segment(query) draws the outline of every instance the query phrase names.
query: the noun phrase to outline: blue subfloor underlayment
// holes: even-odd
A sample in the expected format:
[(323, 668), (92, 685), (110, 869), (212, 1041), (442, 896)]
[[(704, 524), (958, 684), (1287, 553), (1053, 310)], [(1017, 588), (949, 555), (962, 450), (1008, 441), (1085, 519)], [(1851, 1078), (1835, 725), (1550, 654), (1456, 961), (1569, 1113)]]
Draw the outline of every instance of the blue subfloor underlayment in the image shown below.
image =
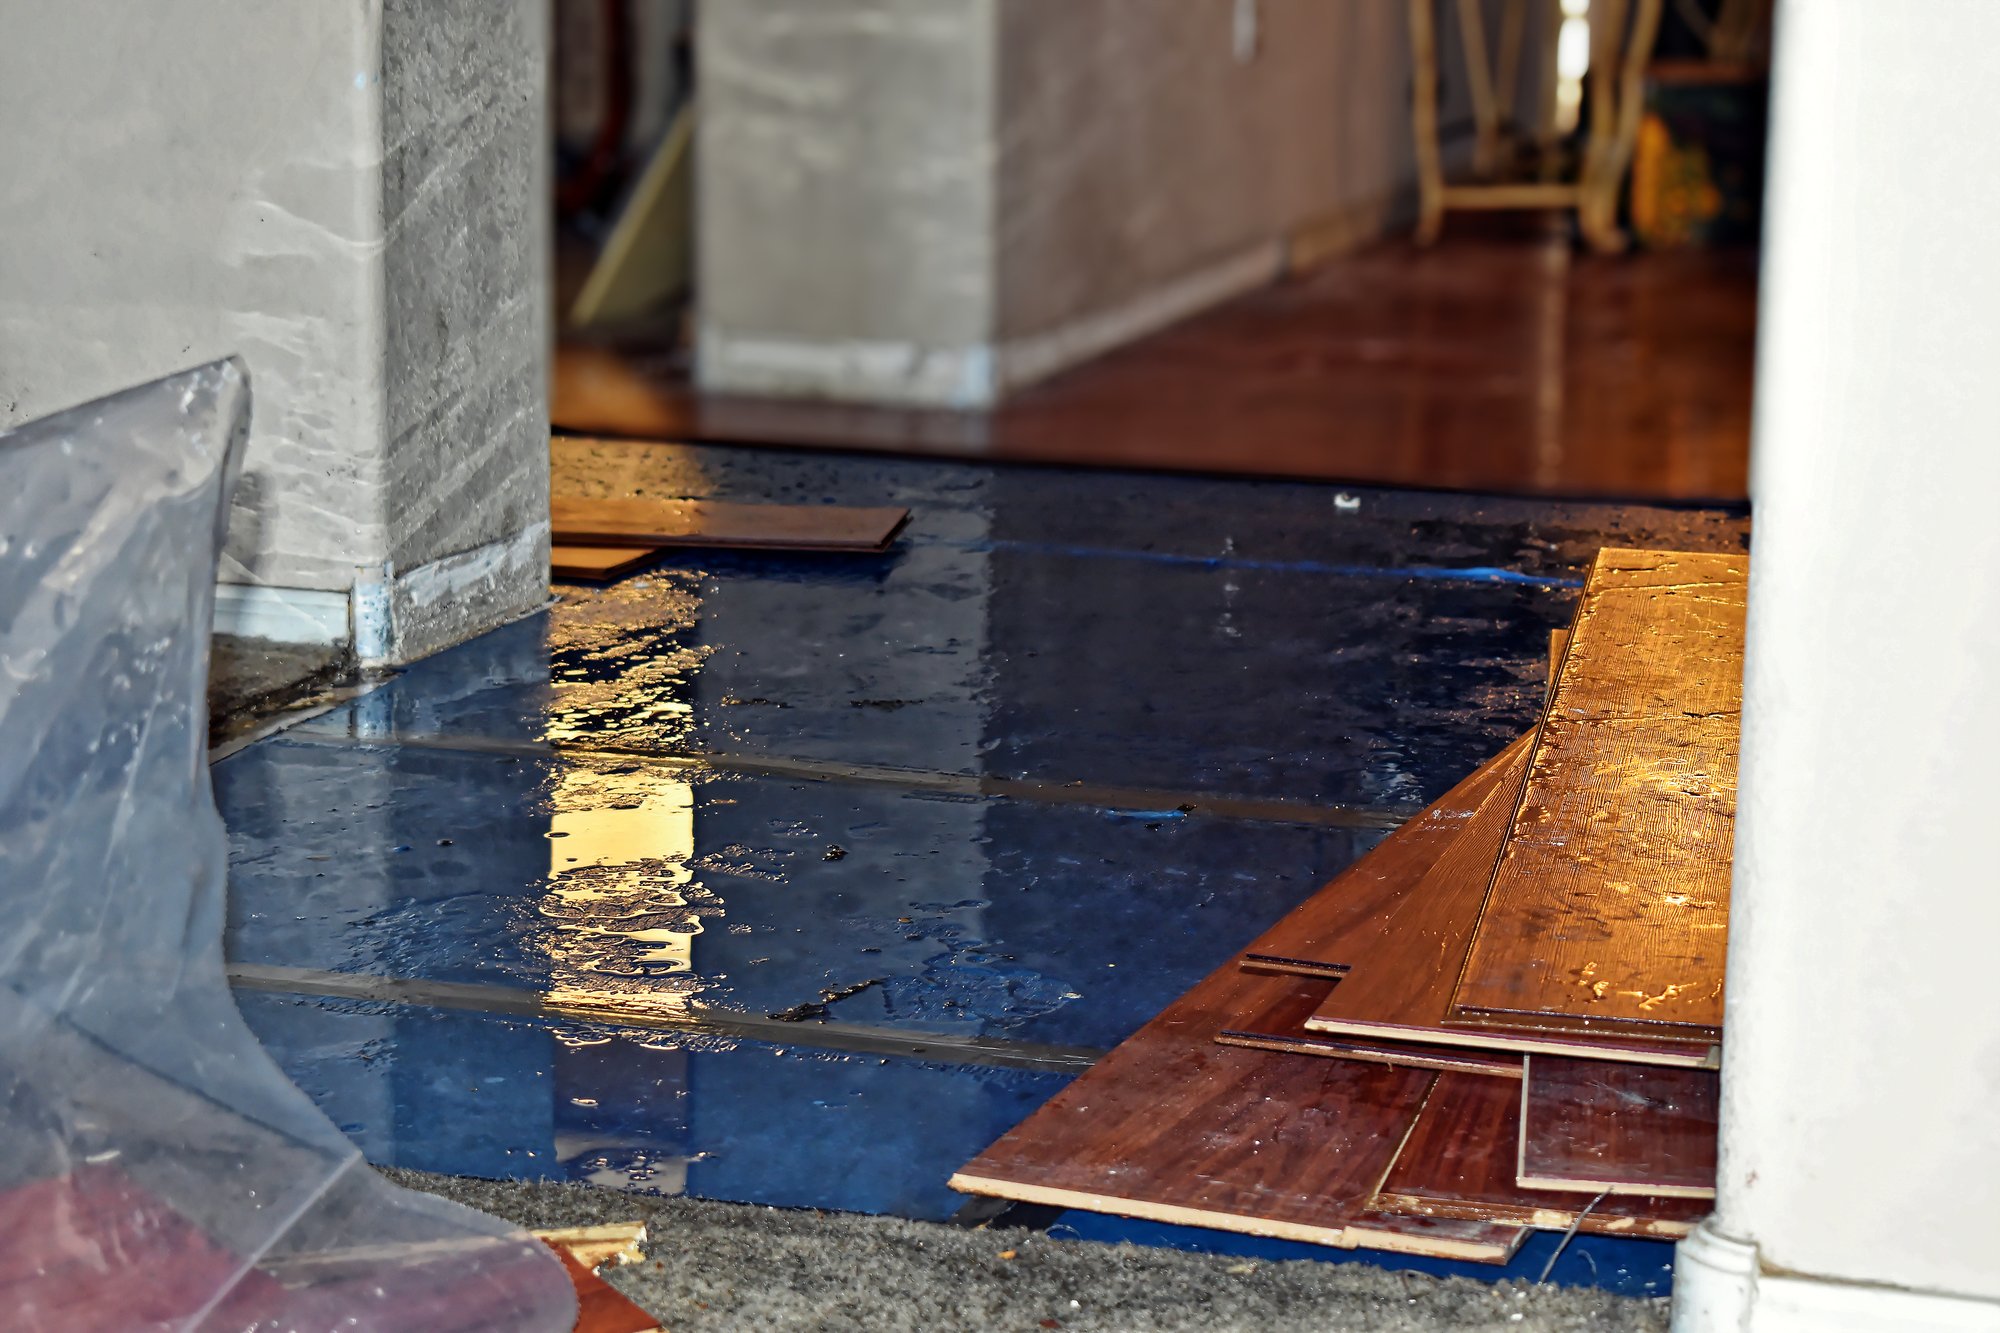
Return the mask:
[[(246, 1014), (284, 1066), (378, 1163), (492, 1178), (560, 1179), (742, 1202), (948, 1220), (966, 1203), (944, 1186), (952, 1171), (1535, 719), (1552, 629), (1566, 623), (1583, 570), (1602, 544), (1740, 550), (1748, 527), (1739, 514), (666, 445), (650, 447), (658, 495), (910, 506), (911, 526), (886, 556), (686, 554), (608, 589), (563, 588), (551, 610), (415, 665), (374, 691), (235, 754), (212, 770), (232, 842), (229, 954)], [(1407, 1260), (1068, 1212), (1052, 1233), (1258, 1256), (1348, 1259), (1486, 1277), (1539, 1275), (1560, 1238), (1538, 1235), (1508, 1268)], [(1670, 1245), (1579, 1236), (1562, 1255), (1553, 1279), (1658, 1295), (1669, 1281)]]

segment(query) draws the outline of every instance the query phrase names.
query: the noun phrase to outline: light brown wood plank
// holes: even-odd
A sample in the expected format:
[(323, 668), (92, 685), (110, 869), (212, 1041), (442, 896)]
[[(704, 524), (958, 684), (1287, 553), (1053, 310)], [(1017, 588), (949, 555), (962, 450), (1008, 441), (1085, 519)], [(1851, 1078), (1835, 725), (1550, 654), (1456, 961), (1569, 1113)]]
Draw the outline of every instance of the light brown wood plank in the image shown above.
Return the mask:
[(1273, 928), (1244, 956), (1258, 969), (1340, 979), (1304, 1025), (1310, 1033), (1368, 1040), (1469, 1047), (1487, 1051), (1541, 1050), (1689, 1066), (1712, 1065), (1717, 1056), (1710, 1042), (1526, 1032), (1447, 1024), (1454, 987), (1477, 921), (1487, 882), (1505, 836), (1529, 756), (1525, 736), (1405, 828), (1411, 837), (1378, 849)]
[(624, 498), (556, 497), (550, 500), (554, 542), (564, 545), (751, 548), (870, 552), (884, 550), (908, 519), (908, 509), (891, 507), (862, 508), (822, 505), (746, 504), (722, 501)]
[(1486, 1025), (1534, 1026), (1567, 1032), (1666, 1033), (1711, 1040), (1720, 1030), (1734, 810), (1747, 562), (1745, 556), (1606, 549), (1600, 553), (1584, 592), (1549, 707), (1536, 737), (1532, 765), (1490, 882), (1482, 917), (1455, 994), (1454, 1018)]
[(659, 548), (620, 546), (594, 546), (556, 545), (551, 548), (551, 578), (575, 581), (598, 582), (617, 580), (643, 567), (659, 554)]
[(1499, 1221), (1543, 1229), (1568, 1230), (1583, 1213), (1579, 1231), (1661, 1237), (1682, 1237), (1710, 1210), (1706, 1202), (1688, 1199), (1615, 1194), (1593, 1203), (1591, 1197), (1562, 1191), (1530, 1189), (1516, 1183), (1516, 1149), (1521, 1111), (1520, 1084), (1476, 1076), (1446, 1075), (1438, 1078), (1376, 1199), (1380, 1207), (1430, 1216)]
[(1522, 1085), (1517, 1180), (1523, 1187), (1590, 1193), (1635, 1194), (1704, 1199), (1714, 1197), (1720, 1075), (1707, 1071), (1660, 1069), (1536, 1055), (1529, 1058)]

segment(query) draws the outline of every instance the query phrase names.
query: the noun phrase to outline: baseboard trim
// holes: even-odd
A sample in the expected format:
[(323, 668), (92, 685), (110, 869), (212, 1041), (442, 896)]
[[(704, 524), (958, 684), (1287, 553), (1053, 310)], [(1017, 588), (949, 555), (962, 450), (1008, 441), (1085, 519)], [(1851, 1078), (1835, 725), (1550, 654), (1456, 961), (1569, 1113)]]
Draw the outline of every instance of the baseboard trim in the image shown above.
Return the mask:
[(1072, 319), (1044, 331), (1003, 340), (995, 352), (999, 390), (1003, 393), (1029, 384), (1163, 328), (1231, 298), (1272, 282), (1285, 270), (1286, 243), (1276, 238), (1258, 243), (1168, 281), (1122, 303)]
[(351, 638), (349, 592), (222, 583), (216, 586), (212, 632), (217, 634), (295, 644), (345, 645)]
[(1859, 1284), (1763, 1270), (1756, 1246), (1718, 1233), (1706, 1221), (1676, 1247), (1672, 1333), (1880, 1333), (1884, 1330), (1931, 1331), (1938, 1333), (2000, 1333), (2000, 1302), (1876, 1285)]
[(703, 390), (716, 393), (814, 398), (919, 407), (973, 409), (991, 406), (997, 393), (992, 347), (984, 342), (945, 347), (883, 340), (807, 340), (734, 334), (705, 323), (697, 338), (698, 382)]
[(223, 583), (217, 585), (213, 626), (214, 633), (303, 645), (350, 645), (363, 666), (401, 665), (510, 622), (548, 602), (550, 528), (543, 522), (501, 539), (401, 572), (389, 566), (357, 568), (355, 585), (350, 590), (323, 590)]

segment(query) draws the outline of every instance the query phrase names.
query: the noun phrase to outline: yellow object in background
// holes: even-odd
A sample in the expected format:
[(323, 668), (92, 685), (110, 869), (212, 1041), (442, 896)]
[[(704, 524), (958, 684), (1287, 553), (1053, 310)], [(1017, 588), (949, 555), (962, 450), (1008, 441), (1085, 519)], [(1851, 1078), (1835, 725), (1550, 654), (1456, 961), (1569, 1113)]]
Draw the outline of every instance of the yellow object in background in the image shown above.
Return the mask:
[(1714, 178), (1709, 153), (1701, 143), (1677, 144), (1665, 121), (1656, 113), (1648, 112), (1642, 121), (1636, 146), (1631, 186), (1631, 215), (1634, 230), (1646, 247), (1658, 249), (1684, 247), (1702, 242), (1708, 225), (1723, 213), (1723, 195)]

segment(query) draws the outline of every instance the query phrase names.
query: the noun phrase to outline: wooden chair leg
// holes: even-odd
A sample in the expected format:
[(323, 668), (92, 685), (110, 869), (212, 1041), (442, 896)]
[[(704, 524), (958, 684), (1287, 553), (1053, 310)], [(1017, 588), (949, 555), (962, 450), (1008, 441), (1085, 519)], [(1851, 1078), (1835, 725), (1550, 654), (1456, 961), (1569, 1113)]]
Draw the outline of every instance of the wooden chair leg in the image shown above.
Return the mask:
[(1420, 192), (1420, 214), (1415, 238), (1420, 246), (1435, 243), (1442, 229), (1444, 182), (1439, 136), (1437, 97), (1438, 68), (1433, 0), (1408, 0), (1413, 69), (1412, 123)]

